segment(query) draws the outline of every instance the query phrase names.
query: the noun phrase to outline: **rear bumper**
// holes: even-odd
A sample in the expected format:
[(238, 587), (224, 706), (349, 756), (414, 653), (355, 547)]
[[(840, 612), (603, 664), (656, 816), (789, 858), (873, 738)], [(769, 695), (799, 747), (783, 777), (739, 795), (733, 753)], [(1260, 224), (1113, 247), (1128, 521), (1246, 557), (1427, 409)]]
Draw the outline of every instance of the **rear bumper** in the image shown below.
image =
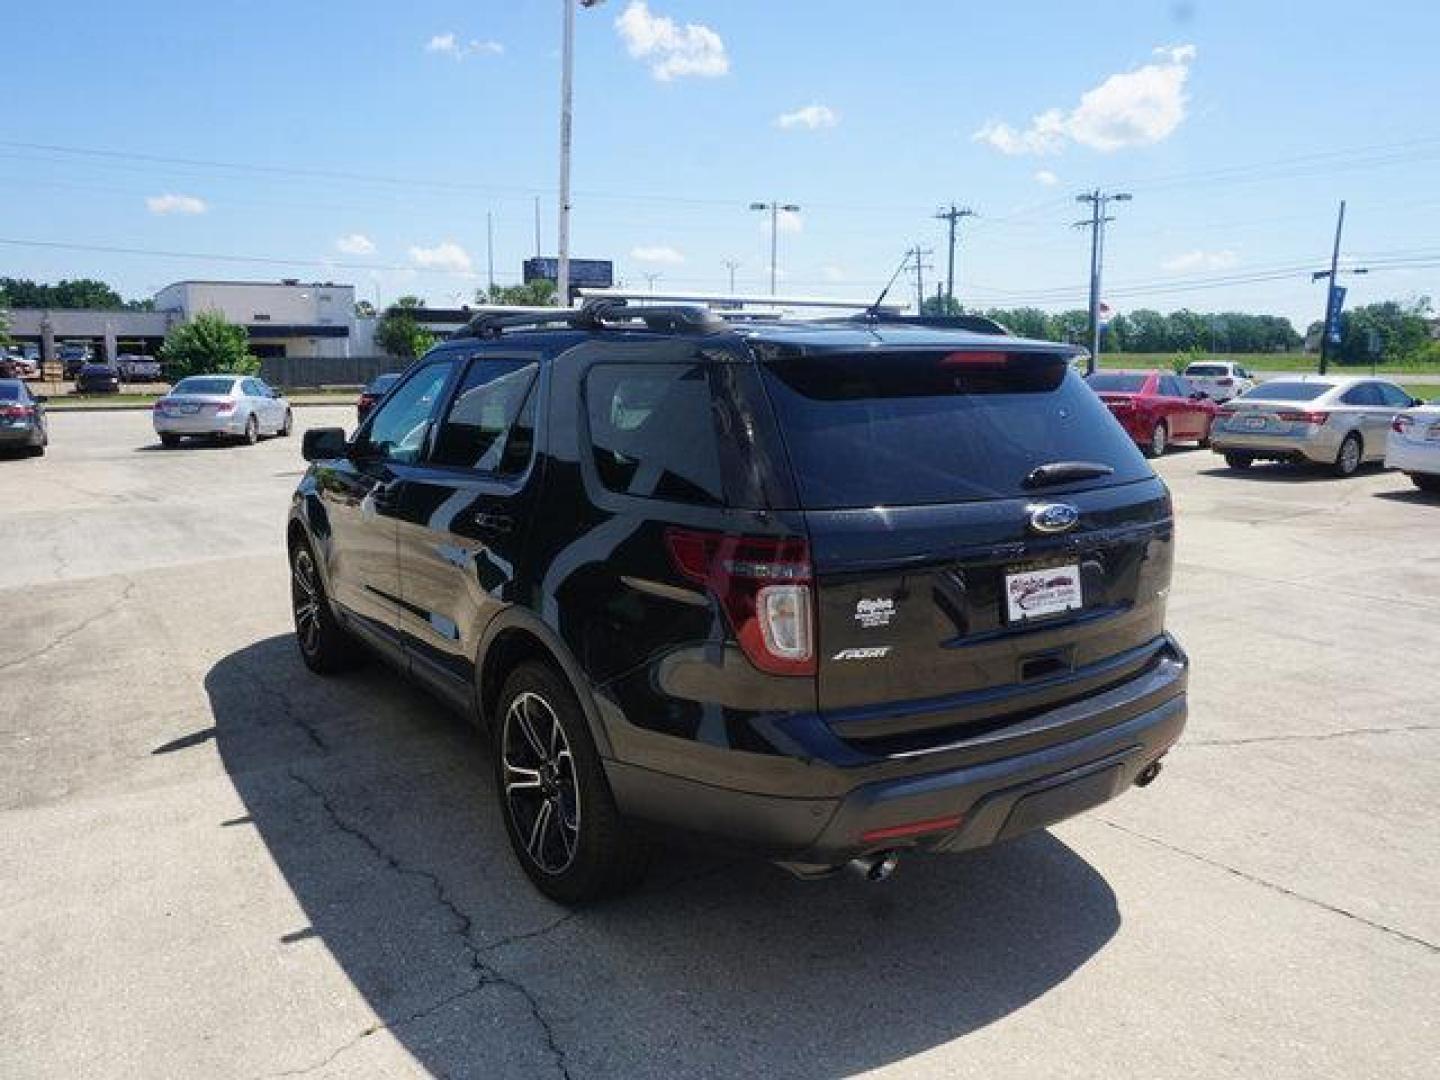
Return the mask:
[(37, 425), (29, 424), (17, 426), (6, 424), (0, 424), (0, 446), (8, 447), (36, 445), (41, 441), (42, 435), (41, 430)]
[[(834, 866), (868, 852), (900, 847), (955, 851), (984, 846), (1069, 817), (1118, 795), (1178, 740), (1186, 722), (1188, 664), (1179, 649), (1130, 681), (998, 731), (929, 751), (871, 756), (840, 742), (823, 764), (812, 757), (809, 764), (826, 772), (826, 787), (835, 789), (837, 775), (849, 782), (842, 794), (828, 798), (737, 790), (615, 761), (605, 763), (620, 809), (635, 816), (715, 836), (776, 859), (817, 867)], [(904, 837), (866, 835), (919, 822), (947, 822), (935, 831)]]
[(154, 429), (157, 434), (192, 435), (240, 435), (244, 433), (246, 420), (243, 416), (223, 417), (173, 416), (154, 415)]
[(1388, 445), (1385, 461), (1385, 466), (1409, 473), (1440, 475), (1440, 441), (1428, 446), (1424, 445), (1416, 446), (1393, 440)]
[(1279, 435), (1265, 435), (1228, 431), (1211, 428), (1211, 448), (1218, 453), (1243, 453), (1258, 458), (1293, 461), (1308, 461), (1319, 464), (1331, 464), (1337, 457), (1343, 433), (1327, 427), (1308, 435), (1293, 436)]

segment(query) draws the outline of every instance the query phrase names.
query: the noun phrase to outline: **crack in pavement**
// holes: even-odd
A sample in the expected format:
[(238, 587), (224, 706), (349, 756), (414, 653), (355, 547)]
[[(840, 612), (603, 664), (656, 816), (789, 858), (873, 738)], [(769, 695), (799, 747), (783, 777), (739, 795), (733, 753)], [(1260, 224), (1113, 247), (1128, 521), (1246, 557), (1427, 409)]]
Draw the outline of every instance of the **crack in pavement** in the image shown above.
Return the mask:
[(1186, 858), (1223, 871), (1240, 879), (1329, 912), (1414, 945), (1418, 945), (1431, 953), (1440, 953), (1440, 945), (1330, 903), (1298, 892), (1287, 887), (1229, 865), (1218, 860), (1170, 843), (1100, 816), (1100, 822), (1115, 830)]
[(49, 654), (93, 625), (112, 615), (132, 598), (137, 584), (133, 579), (124, 576), (125, 585), (120, 595), (101, 610), (85, 618), (71, 628), (55, 636), (49, 643), (29, 653), (0, 664), (0, 673), (38, 659)]
[(292, 769), (287, 774), (316, 799), (336, 829), (358, 841), (376, 858), (396, 874), (421, 880), (429, 885), (436, 903), (450, 915), (474, 978), (471, 985), (407, 1016), (391, 1021), (380, 1021), (363, 1030), (330, 1052), (324, 1059), (307, 1066), (271, 1074), (275, 1076), (300, 1076), (325, 1067), (347, 1050), (377, 1032), (402, 1026), (426, 1017), (455, 1002), (490, 987), (504, 989), (520, 995), (541, 1033), (559, 1074), (565, 1080), (573, 1080), (564, 1051), (535, 994), (521, 982), (486, 963), (484, 954), (519, 940), (538, 938), (559, 928), (579, 913), (572, 912), (555, 920), (543, 928), (497, 941), (483, 948), (474, 943), (472, 918), (462, 910), (436, 874), (403, 863), (360, 827), (342, 816), (328, 795), (309, 779)]
[(1225, 747), (1250, 745), (1258, 743), (1273, 743), (1319, 741), (1374, 735), (1386, 735), (1440, 731), (1440, 725), (1419, 724), (1393, 727), (1370, 727), (1343, 729), (1331, 732), (1241, 737), (1228, 739), (1186, 740), (1183, 745), (1188, 748)]
[(263, 678), (261, 672), (248, 665), (239, 665), (239, 669), (251, 682), (258, 692), (275, 702), (279, 712), (283, 718), (302, 730), (316, 748), (323, 752), (328, 752), (330, 747), (313, 722), (296, 710), (289, 694), (273, 686)]

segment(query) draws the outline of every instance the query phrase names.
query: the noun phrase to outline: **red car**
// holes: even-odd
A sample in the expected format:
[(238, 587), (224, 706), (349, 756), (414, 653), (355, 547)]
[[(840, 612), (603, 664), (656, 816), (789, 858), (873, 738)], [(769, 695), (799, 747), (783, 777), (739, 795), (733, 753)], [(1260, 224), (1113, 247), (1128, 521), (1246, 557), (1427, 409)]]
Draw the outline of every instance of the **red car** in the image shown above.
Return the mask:
[(399, 380), (401, 374), (395, 373), (380, 374), (363, 388), (357, 403), (357, 423), (362, 422), (387, 391)]
[(1171, 442), (1193, 442), (1203, 447), (1209, 444), (1211, 428), (1218, 406), (1182, 376), (1158, 372), (1097, 372), (1086, 376), (1086, 381), (1148, 457), (1160, 457)]

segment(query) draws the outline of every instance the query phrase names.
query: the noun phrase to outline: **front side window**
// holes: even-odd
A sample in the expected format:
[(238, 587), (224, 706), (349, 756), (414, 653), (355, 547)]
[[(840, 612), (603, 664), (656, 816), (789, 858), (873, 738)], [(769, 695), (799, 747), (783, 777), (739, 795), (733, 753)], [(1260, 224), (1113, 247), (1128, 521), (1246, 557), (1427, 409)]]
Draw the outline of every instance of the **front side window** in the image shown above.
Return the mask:
[(372, 415), (369, 426), (362, 434), (363, 444), (370, 453), (386, 460), (402, 463), (413, 463), (420, 456), (437, 404), (453, 366), (453, 360), (428, 364), (419, 369)]
[(704, 364), (673, 364), (595, 365), (586, 376), (585, 391), (593, 458), (601, 483), (609, 490), (638, 497), (723, 506), (724, 489), (710, 385)]
[(536, 363), (521, 360), (481, 358), (471, 361), (437, 437), (431, 463), (505, 475), (521, 472), (528, 463), (533, 439), (533, 424), (520, 423), (538, 371)]

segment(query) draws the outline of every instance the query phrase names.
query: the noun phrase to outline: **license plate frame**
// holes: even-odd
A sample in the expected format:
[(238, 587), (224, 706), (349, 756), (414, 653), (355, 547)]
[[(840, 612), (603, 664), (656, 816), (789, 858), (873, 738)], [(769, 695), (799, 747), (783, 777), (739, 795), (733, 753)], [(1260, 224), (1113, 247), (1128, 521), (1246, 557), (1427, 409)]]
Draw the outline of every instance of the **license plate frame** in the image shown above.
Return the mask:
[(1248, 430), (1263, 430), (1267, 425), (1267, 419), (1263, 416), (1249, 416), (1244, 419), (1244, 427)]
[(1014, 566), (1004, 572), (1002, 583), (1007, 624), (1020, 625), (1084, 609), (1084, 592), (1081, 571), (1078, 562), (1058, 565), (1035, 567)]

